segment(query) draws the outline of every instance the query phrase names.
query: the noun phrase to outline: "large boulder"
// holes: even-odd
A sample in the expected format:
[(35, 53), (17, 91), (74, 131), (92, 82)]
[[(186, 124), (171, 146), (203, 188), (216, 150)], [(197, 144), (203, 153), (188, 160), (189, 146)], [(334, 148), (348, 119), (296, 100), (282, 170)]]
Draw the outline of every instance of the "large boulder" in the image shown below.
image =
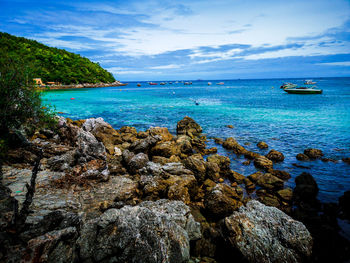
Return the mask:
[(187, 135), (192, 138), (195, 136), (198, 136), (201, 132), (202, 134), (202, 129), (200, 125), (195, 122), (192, 118), (185, 116), (187, 117), (185, 117), (177, 123), (177, 135)]
[(149, 129), (149, 134), (152, 136), (160, 136), (162, 141), (169, 141), (173, 139), (173, 137), (170, 133), (166, 127), (154, 127)]
[(239, 187), (233, 188), (225, 184), (217, 184), (215, 187), (211, 188), (207, 195), (205, 197), (204, 206), (205, 204), (205, 209), (208, 215), (214, 219), (218, 220), (229, 215), (234, 211), (238, 209), (243, 203), (241, 202), (243, 195), (243, 193)]
[(227, 156), (217, 155), (219, 154), (216, 154), (208, 156), (207, 161), (213, 163), (217, 164), (219, 166), (220, 170), (229, 170), (230, 168), (230, 160)]
[(240, 154), (244, 154), (247, 150), (237, 142), (234, 138), (230, 137), (224, 141), (223, 146), (225, 149), (232, 150), (235, 154), (240, 155)]
[(185, 135), (178, 135), (176, 139), (176, 144), (180, 150), (182, 154), (192, 154), (193, 152), (193, 148), (191, 142), (191, 138), (189, 136)]
[(221, 226), (222, 236), (235, 251), (239, 251), (242, 257), (249, 262), (299, 262), (306, 261), (310, 256), (312, 252), (312, 238), (308, 230), (302, 223), (295, 220), (276, 208), (266, 206), (257, 201), (252, 200), (245, 206), (240, 207), (238, 211), (233, 212), (233, 214), (223, 220)]
[(276, 162), (280, 162), (284, 161), (284, 157), (283, 153), (280, 152), (273, 149), (271, 150), (270, 150), (268, 154), (264, 157), (266, 157), (272, 161)]
[(168, 158), (172, 156), (173, 155), (178, 155), (180, 154), (180, 150), (178, 146), (172, 141), (159, 141), (151, 150), (151, 155), (156, 156), (160, 156)]
[(248, 178), (255, 183), (260, 186), (266, 189), (271, 190), (278, 190), (283, 189), (284, 185), (284, 181), (281, 179), (269, 173), (266, 173), (264, 174), (260, 172), (256, 172), (256, 173), (249, 175)]
[(147, 154), (143, 153), (139, 153), (135, 155), (134, 155), (127, 164), (128, 166), (129, 171), (134, 174), (135, 173), (140, 169), (146, 166), (146, 165), (149, 161)]
[(139, 152), (147, 153), (151, 147), (153, 147), (157, 142), (161, 140), (161, 138), (159, 135), (155, 135), (153, 136), (149, 136), (147, 137), (136, 141), (130, 145), (129, 150), (134, 152), (135, 153), (141, 153)]
[(304, 150), (304, 154), (308, 156), (311, 159), (317, 159), (322, 157), (323, 155), (323, 154), (322, 150), (310, 148)]
[(83, 226), (81, 230), (81, 235), (77, 242), (80, 247), (80, 257), (82, 261), (97, 262), (169, 262), (180, 263), (187, 262), (190, 257), (190, 241), (199, 239), (201, 237), (200, 228), (200, 224), (196, 222), (190, 212), (190, 209), (184, 203), (177, 201), (160, 200), (155, 202), (144, 202), (138, 206), (126, 206), (120, 209), (112, 209), (108, 210), (98, 218), (87, 222)]

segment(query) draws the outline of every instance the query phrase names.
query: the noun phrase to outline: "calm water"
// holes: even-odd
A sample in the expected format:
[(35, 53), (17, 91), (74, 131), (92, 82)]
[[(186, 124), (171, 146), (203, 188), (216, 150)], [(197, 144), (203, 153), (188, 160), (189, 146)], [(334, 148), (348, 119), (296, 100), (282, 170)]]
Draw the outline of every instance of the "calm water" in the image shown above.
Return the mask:
[[(325, 163), (319, 160), (311, 162), (300, 162), (295, 159), (295, 155), (310, 147), (322, 149), (327, 157), (339, 160), (344, 157), (350, 157), (350, 78), (331, 78), (327, 79), (315, 79), (318, 87), (324, 90), (323, 95), (294, 95), (283, 92), (279, 87), (283, 82), (287, 81), (302, 84), (304, 80), (290, 80), (286, 79), (276, 80), (237, 80), (225, 81), (225, 85), (216, 85), (217, 81), (211, 81), (213, 86), (208, 86), (206, 81), (194, 81), (190, 87), (181, 83), (152, 86), (141, 82), (142, 87), (137, 87), (136, 82), (124, 87), (114, 87), (91, 89), (85, 89), (45, 92), (44, 97), (45, 101), (55, 106), (57, 111), (64, 112), (63, 116), (78, 119), (94, 117), (102, 117), (116, 129), (126, 125), (134, 126), (139, 130), (145, 130), (152, 126), (165, 126), (174, 134), (176, 130), (176, 123), (186, 115), (195, 119), (203, 128), (208, 137), (235, 137), (240, 144), (251, 143), (245, 148), (265, 154), (269, 151), (258, 150), (256, 143), (262, 140), (268, 143), (270, 149), (275, 149), (284, 153), (286, 157), (284, 162), (275, 166), (276, 169), (283, 169), (289, 171), (293, 177), (286, 184), (293, 186), (295, 177), (304, 171), (310, 172), (315, 178), (320, 188), (319, 198), (323, 201), (335, 201), (346, 190), (350, 190), (350, 166), (340, 161), (336, 163)], [(232, 169), (247, 175), (255, 171), (254, 165), (246, 166), (240, 165), (244, 158), (238, 158), (233, 154), (218, 147), (221, 154), (228, 155), (232, 161)], [(294, 162), (310, 168), (306, 169), (293, 167)], [(225, 128), (229, 124), (234, 125), (234, 129)], [(209, 146), (217, 146), (210, 139)], [(195, 101), (200, 104), (195, 106)]]

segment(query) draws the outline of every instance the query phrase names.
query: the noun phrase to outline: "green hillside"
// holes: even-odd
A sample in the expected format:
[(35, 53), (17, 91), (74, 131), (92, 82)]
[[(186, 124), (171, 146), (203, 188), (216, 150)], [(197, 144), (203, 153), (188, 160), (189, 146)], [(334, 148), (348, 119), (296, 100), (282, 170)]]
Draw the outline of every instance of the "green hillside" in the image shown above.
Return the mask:
[(52, 81), (64, 84), (87, 83), (91, 83), (106, 82), (104, 83), (114, 82), (115, 80), (112, 74), (104, 69), (97, 63), (92, 62), (88, 59), (77, 54), (72, 53), (62, 49), (49, 47), (36, 41), (30, 40), (22, 37), (18, 37), (5, 33), (0, 32), (0, 56), (5, 56), (10, 58), (13, 63), (20, 61), (31, 68), (33, 78), (34, 77), (41, 78), (43, 82)]

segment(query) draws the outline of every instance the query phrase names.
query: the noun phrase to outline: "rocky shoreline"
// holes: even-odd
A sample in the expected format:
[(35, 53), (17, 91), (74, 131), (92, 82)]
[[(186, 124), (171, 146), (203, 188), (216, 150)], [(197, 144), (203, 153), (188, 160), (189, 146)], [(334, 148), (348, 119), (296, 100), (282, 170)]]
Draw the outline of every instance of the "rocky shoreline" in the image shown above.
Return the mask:
[(129, 84), (122, 83), (119, 81), (114, 81), (116, 82), (108, 83), (85, 83), (79, 84), (61, 85), (52, 85), (41, 87), (38, 88), (41, 90), (55, 90), (72, 89), (89, 88), (108, 87), (112, 87), (125, 86)]
[[(193, 119), (186, 117), (178, 122), (176, 135), (171, 134), (166, 127), (155, 127), (145, 131), (138, 131), (133, 127), (123, 127), (117, 131), (101, 118), (74, 121), (60, 117), (57, 126), (54, 130), (42, 129), (30, 137), (18, 132), (13, 134), (13, 144), (1, 169), (0, 198), (0, 261), (19, 262), (252, 262), (342, 262), (350, 259), (350, 242), (339, 234), (338, 219), (350, 220), (350, 191), (340, 198), (339, 203), (322, 204), (317, 200), (318, 186), (311, 174), (303, 173), (295, 179), (296, 185), (294, 189), (284, 187), (284, 182), (290, 178), (289, 172), (274, 169), (274, 163), (284, 161), (284, 154), (272, 149), (266, 156), (247, 150), (233, 138), (215, 138), (215, 142), (238, 155), (244, 155), (247, 163), (253, 162), (257, 171), (247, 177), (230, 169), (230, 158), (216, 154), (217, 148), (206, 148), (207, 139), (202, 133), (202, 128)], [(297, 158), (311, 159), (322, 158), (322, 151), (315, 149), (307, 149)], [(35, 195), (28, 194), (30, 186), (34, 176)], [(257, 148), (269, 148), (265, 142), (259, 142)], [(40, 162), (40, 168), (37, 173), (33, 167)]]

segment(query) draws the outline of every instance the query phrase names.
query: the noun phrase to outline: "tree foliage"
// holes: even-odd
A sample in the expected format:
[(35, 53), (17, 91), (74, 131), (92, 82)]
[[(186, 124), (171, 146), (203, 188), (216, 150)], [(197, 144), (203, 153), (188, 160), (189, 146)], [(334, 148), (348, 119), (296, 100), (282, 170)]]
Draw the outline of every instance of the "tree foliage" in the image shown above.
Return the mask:
[(22, 37), (18, 37), (5, 33), (0, 32), (0, 56), (6, 55), (12, 59), (14, 64), (17, 60), (22, 60), (24, 64), (31, 68), (32, 76), (37, 78), (41, 78), (43, 82), (53, 81), (54, 82), (59, 82), (63, 84), (93, 83), (106, 82), (104, 83), (114, 82), (115, 80), (112, 74), (104, 69), (97, 63), (92, 62), (88, 59), (77, 54), (72, 53), (65, 50), (51, 47), (49, 47), (36, 41), (27, 39)]

